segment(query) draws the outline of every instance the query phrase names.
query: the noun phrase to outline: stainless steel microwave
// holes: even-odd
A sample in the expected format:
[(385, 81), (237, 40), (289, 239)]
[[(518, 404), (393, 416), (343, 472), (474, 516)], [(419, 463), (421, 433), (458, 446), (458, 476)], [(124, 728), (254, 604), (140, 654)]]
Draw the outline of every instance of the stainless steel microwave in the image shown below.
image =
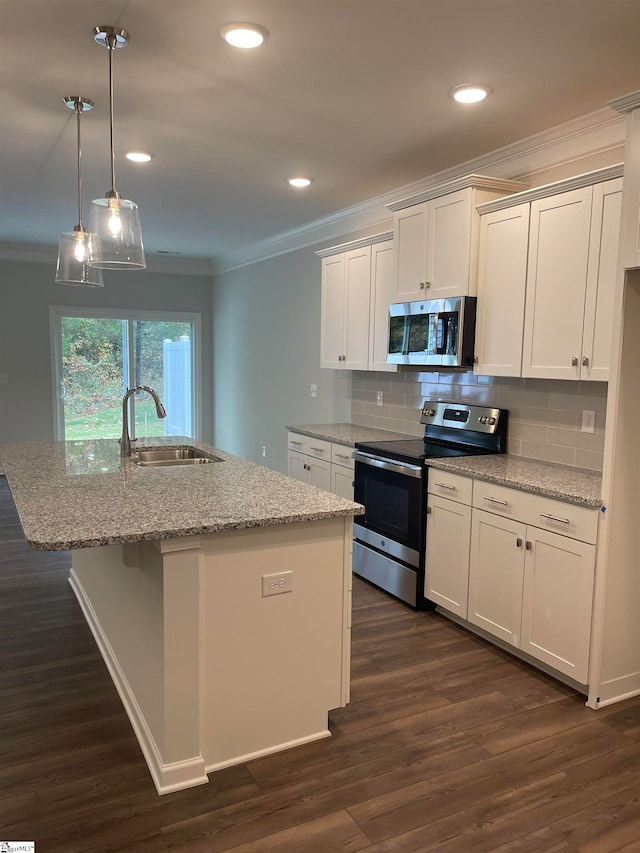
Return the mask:
[(393, 364), (426, 365), (445, 367), (472, 367), (474, 362), (476, 298), (467, 296), (453, 298), (416, 302), (394, 303), (389, 306), (389, 338), (387, 362)]

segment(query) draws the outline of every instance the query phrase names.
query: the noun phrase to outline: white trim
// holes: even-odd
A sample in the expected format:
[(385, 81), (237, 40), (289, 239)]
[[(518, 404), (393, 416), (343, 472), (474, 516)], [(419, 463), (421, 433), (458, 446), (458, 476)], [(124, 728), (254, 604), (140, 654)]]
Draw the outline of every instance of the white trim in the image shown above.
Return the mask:
[(479, 214), (486, 214), (521, 204), (586, 187), (598, 183), (623, 177), (624, 163), (611, 166), (578, 175), (571, 178), (535, 187), (515, 194), (479, 205), (475, 208)]
[(159, 795), (208, 783), (204, 761), (201, 755), (185, 760), (168, 764), (164, 763), (157, 745), (131, 687), (110, 643), (104, 632), (94, 609), (78, 576), (71, 568), (69, 583), (74, 593), (119, 695), (138, 741), (152, 778)]
[(191, 364), (193, 387), (193, 428), (195, 440), (202, 440), (202, 327), (201, 314), (196, 312), (153, 311), (132, 309), (114, 309), (50, 305), (49, 310), (50, 342), (53, 404), (53, 440), (60, 440), (64, 432), (64, 416), (58, 405), (57, 388), (62, 383), (61, 330), (61, 317), (84, 317), (98, 319), (115, 319), (129, 322), (137, 320), (145, 321), (176, 322), (191, 323), (193, 332), (191, 355)]
[(384, 232), (347, 242), (342, 244), (329, 247), (315, 252), (318, 257), (324, 257), (342, 253), (387, 241), (393, 240), (394, 236), (393, 230), (389, 230)]
[(283, 751), (330, 737), (332, 732), (328, 730), (322, 730), (320, 732), (253, 752), (224, 761), (205, 765), (205, 771), (209, 773), (228, 767), (251, 761), (255, 759)]
[(640, 695), (640, 672), (636, 672), (600, 684), (599, 689), (599, 694), (592, 705), (588, 703), (590, 707), (599, 708), (626, 700), (635, 696)]
[(425, 189), (420, 192), (404, 197), (386, 205), (391, 211), (395, 212), (447, 194), (470, 188), (500, 192), (505, 195), (529, 189), (530, 184), (525, 182), (494, 178), (487, 176), (474, 174), (460, 176), (453, 179)]
[[(214, 273), (214, 269), (211, 259), (156, 255), (146, 255), (147, 265), (146, 270), (139, 270), (140, 275), (149, 272), (153, 273), (211, 277)], [(14, 261), (46, 264), (56, 267), (58, 247), (47, 245), (5, 241), (0, 243), (0, 261)], [(119, 274), (115, 271), (113, 275)]]
[(625, 113), (633, 111), (638, 107), (640, 107), (640, 91), (635, 91), (624, 96), (608, 101), (608, 106), (617, 111)]
[(533, 176), (579, 163), (586, 158), (606, 154), (619, 159), (623, 158), (626, 132), (626, 117), (606, 107), (592, 113), (582, 116), (481, 156), (331, 214), (327, 216), (241, 249), (216, 260), (216, 273), (224, 273), (322, 242), (338, 239), (362, 229), (387, 228), (390, 221), (389, 211), (386, 206), (401, 197), (415, 195), (428, 188), (470, 173), (489, 174), (497, 178), (524, 180), (534, 185)]

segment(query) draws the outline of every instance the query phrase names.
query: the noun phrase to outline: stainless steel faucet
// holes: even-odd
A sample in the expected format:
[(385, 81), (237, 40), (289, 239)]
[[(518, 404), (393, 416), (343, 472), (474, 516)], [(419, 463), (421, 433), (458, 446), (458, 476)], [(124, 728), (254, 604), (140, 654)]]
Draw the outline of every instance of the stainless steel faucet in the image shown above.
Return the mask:
[(122, 458), (131, 456), (131, 443), (138, 439), (131, 439), (129, 435), (128, 422), (128, 401), (133, 394), (138, 391), (145, 391), (152, 397), (156, 406), (157, 417), (161, 419), (166, 417), (166, 412), (162, 403), (156, 391), (148, 386), (140, 385), (127, 390), (123, 398), (123, 406), (122, 413), (123, 417), (122, 424), (122, 435), (120, 441), (120, 454)]

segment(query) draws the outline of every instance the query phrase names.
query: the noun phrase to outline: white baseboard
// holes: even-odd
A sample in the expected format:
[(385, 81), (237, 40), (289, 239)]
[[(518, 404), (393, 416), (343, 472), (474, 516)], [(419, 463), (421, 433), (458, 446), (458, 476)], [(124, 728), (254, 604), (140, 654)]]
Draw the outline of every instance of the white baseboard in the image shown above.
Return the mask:
[(603, 707), (640, 695), (640, 672), (636, 672), (600, 684), (599, 695), (597, 698), (595, 708)]
[(203, 757), (199, 755), (177, 762), (168, 764), (164, 763), (157, 745), (131, 687), (110, 643), (104, 632), (93, 607), (80, 580), (72, 568), (69, 578), (70, 585), (76, 597), (123, 704), (130, 721), (159, 795), (203, 784), (208, 783)]
[(276, 745), (224, 761), (206, 765), (206, 772), (208, 773), (228, 767), (251, 761), (255, 759), (317, 741), (331, 736), (331, 732), (327, 729), (322, 731), (294, 740)]

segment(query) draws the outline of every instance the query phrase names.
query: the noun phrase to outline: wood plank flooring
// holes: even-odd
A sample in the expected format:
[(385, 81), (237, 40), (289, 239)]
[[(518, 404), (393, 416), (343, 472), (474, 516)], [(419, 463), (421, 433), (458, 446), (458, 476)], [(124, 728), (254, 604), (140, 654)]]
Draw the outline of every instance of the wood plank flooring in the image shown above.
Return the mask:
[(417, 613), (358, 579), (354, 585), (352, 703), (331, 713), (332, 738), (212, 774), (208, 785), (158, 798), (132, 729), (67, 581), (71, 555), (27, 549), (5, 479), (0, 476), (0, 839), (35, 840), (37, 853), (87, 853), (91, 851), (235, 853), (328, 853), (332, 851), (475, 853), (640, 852), (640, 697), (595, 712), (585, 707), (583, 697), (433, 613)]

